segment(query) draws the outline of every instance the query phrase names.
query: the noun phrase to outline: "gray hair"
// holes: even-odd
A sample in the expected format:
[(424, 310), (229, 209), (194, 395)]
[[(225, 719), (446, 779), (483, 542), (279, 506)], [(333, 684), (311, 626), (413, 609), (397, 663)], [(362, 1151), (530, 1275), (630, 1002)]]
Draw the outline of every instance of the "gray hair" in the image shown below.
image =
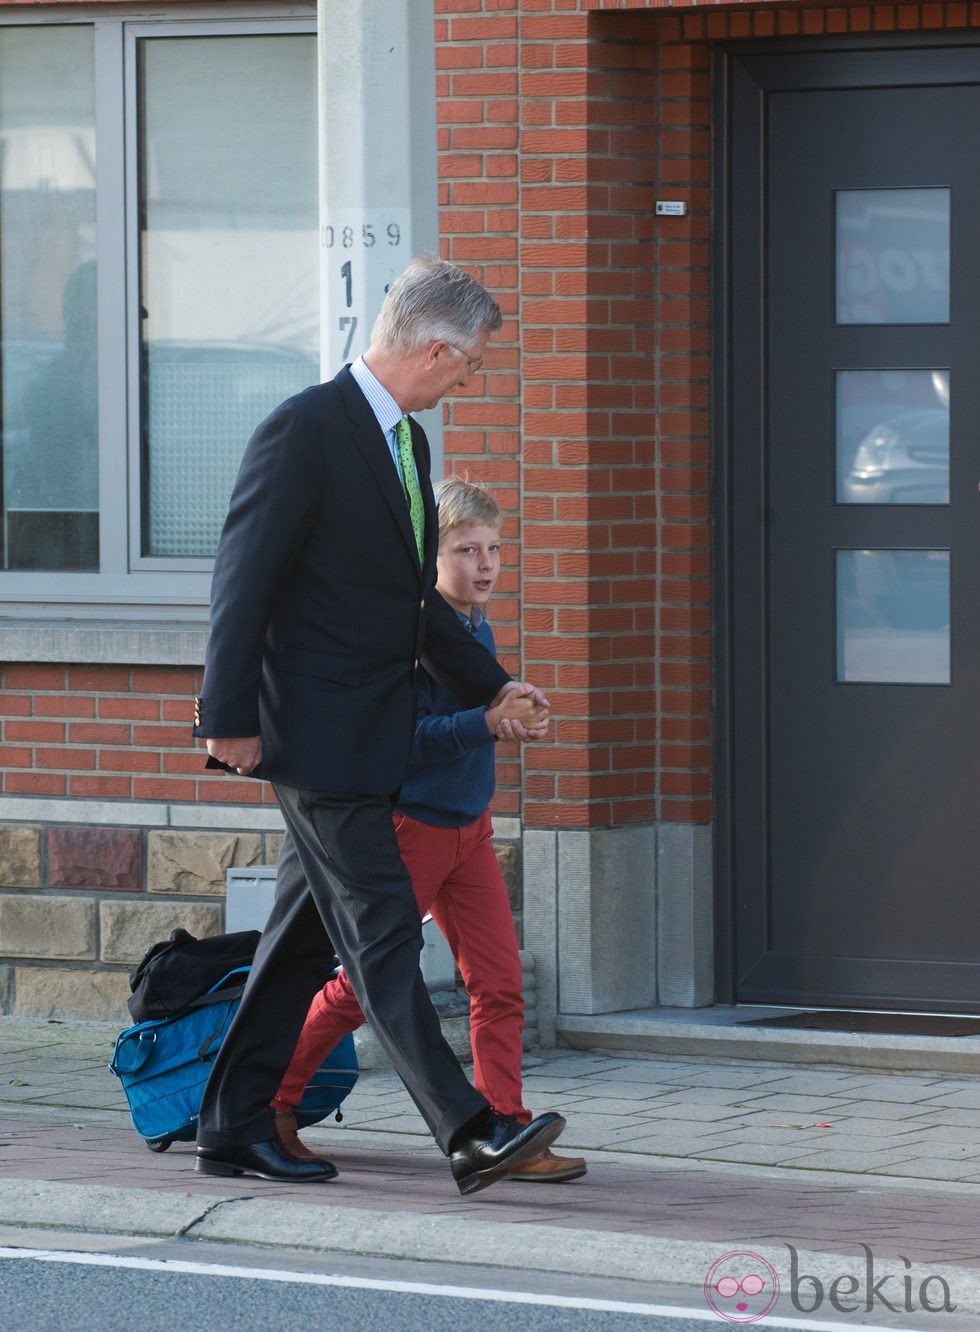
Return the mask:
[(497, 302), (477, 280), (457, 266), (432, 256), (423, 256), (412, 261), (403, 273), (393, 282), (385, 298), (372, 330), (371, 343), (380, 350), (396, 356), (407, 356), (436, 340), (470, 343), (484, 331), (491, 332), (500, 328), (503, 319)]

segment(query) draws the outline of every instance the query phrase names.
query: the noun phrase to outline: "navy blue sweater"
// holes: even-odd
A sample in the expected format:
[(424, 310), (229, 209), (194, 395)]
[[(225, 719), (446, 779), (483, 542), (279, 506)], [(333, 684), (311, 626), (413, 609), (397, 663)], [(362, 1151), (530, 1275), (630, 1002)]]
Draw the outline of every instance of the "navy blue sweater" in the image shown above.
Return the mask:
[[(461, 827), (472, 823), (482, 815), (489, 805), (495, 790), (495, 761), (494, 738), (487, 727), (485, 707), (461, 711), (457, 700), (426, 674), (419, 688), (419, 708), (410, 765), (397, 802), (397, 811), (427, 824), (445, 827)], [(495, 645), (489, 623), (483, 618), (475, 626), (475, 637), (495, 657)], [(474, 625), (470, 618), (457, 612), (462, 623)]]

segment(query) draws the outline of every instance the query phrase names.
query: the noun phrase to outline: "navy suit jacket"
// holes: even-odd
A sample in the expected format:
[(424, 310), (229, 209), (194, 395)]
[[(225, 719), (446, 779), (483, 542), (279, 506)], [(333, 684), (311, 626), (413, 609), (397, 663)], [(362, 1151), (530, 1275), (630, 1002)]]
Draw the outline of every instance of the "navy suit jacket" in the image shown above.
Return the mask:
[(425, 510), (425, 553), (421, 569), (401, 482), (381, 428), (347, 366), (332, 381), (314, 386), (278, 406), (256, 431), (246, 449), (218, 547), (212, 580), (211, 625), (202, 691), (196, 705), (194, 734), (209, 738), (262, 735), (263, 759), (253, 775), (303, 789), (377, 795), (395, 792), (405, 776), (413, 742), (416, 685), (421, 664), (467, 708), (489, 703), (509, 677), (465, 629), (434, 588), (439, 525), (431, 486), (429, 446), (421, 426), (412, 421), (413, 445)]

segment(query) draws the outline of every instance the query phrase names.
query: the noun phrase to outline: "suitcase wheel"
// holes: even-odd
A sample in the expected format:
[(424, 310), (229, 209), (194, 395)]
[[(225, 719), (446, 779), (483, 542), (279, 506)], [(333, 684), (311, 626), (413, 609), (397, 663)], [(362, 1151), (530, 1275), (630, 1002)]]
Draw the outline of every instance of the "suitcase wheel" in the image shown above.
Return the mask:
[(160, 1138), (146, 1139), (146, 1145), (149, 1150), (156, 1153), (161, 1153), (167, 1151), (174, 1139), (165, 1136)]

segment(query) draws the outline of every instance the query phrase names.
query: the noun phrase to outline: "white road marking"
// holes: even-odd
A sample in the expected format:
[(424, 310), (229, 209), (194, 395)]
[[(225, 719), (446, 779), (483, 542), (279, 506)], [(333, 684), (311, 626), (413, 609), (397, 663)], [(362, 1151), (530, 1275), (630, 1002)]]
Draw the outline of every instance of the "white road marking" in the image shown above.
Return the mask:
[[(720, 1317), (701, 1309), (642, 1303), (455, 1286), (259, 1268), (250, 1268), (177, 1260), (164, 1260), (109, 1254), (6, 1247), (0, 1247), (0, 1259), (23, 1259), (84, 1265), (311, 1285), (342, 1287), (419, 1295), (632, 1314), (636, 1316), (685, 1318), (705, 1322), (709, 1327), (722, 1328), (724, 1324)], [(838, 1322), (765, 1316), (758, 1324), (761, 1332), (774, 1328), (803, 1332), (841, 1332), (842, 1324)], [(887, 1327), (861, 1324), (861, 1332), (895, 1332)]]

